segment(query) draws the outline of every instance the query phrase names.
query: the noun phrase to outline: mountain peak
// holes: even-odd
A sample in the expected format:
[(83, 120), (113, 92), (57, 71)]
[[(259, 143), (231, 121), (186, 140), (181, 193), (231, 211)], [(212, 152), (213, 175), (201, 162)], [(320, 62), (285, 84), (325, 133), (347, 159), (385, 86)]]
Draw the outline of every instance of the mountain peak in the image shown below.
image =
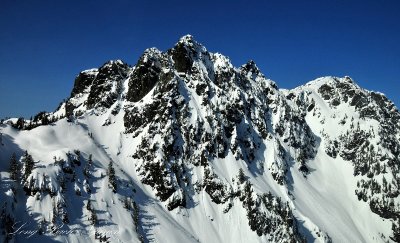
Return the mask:
[(349, 86), (349, 85), (354, 88), (360, 88), (353, 80), (351, 77), (347, 76), (342, 77), (330, 76), (324, 76), (326, 77), (321, 77), (314, 80), (310, 81), (304, 85), (303, 85), (298, 88), (307, 87), (313, 87), (318, 89), (320, 87), (324, 85), (328, 85), (335, 86), (339, 85), (340, 86), (342, 85)]
[(258, 67), (254, 61), (255, 60), (249, 60), (248, 62), (240, 67), (241, 71), (245, 73), (248, 76), (252, 76), (254, 78), (259, 75), (262, 74)]
[(161, 52), (158, 48), (154, 47), (149, 48), (145, 49), (144, 53), (143, 54), (151, 55), (152, 54), (160, 54)]
[(203, 46), (197, 42), (192, 35), (188, 34), (183, 36), (179, 39), (179, 40), (177, 44), (182, 44), (186, 46)]
[(192, 35), (188, 34), (183, 36), (182, 36), (177, 43), (174, 48), (176, 49), (177, 46), (181, 46), (186, 47), (187, 50), (188, 48), (188, 51), (192, 51), (199, 52), (206, 51), (205, 47), (200, 43), (196, 41)]
[(108, 68), (111, 68), (119, 66), (127, 66), (127, 64), (121, 60), (119, 59), (115, 60), (110, 60), (102, 65), (103, 66), (99, 68), (101, 69)]
[(172, 49), (168, 50), (168, 54), (171, 55), (175, 65), (176, 71), (181, 72), (188, 73), (193, 65), (194, 60), (198, 60), (203, 58), (204, 54), (209, 55), (205, 47), (196, 41), (194, 39), (192, 35), (186, 35), (180, 38), (180, 39)]
[(192, 35), (188, 34), (187, 34), (183, 36), (182, 36), (179, 41), (180, 42), (185, 43), (189, 43), (194, 41), (194, 37)]
[(258, 72), (259, 72), (259, 69), (254, 61), (255, 60), (249, 60), (246, 64), (242, 65), (243, 68), (249, 71)]
[[(190, 35), (181, 37), (174, 47), (165, 52), (152, 48), (146, 49), (133, 67), (119, 61), (110, 61), (98, 68), (81, 72), (77, 77), (70, 98), (60, 105), (54, 113), (41, 112), (29, 121), (19, 118), (0, 123), (0, 232), (13, 229), (14, 222), (32, 222), (33, 224), (20, 226), (37, 233), (26, 238), (11, 231), (0, 234), (0, 240), (32, 242), (44, 241), (79, 242), (81, 234), (55, 234), (47, 231), (64, 227), (86, 231), (97, 230), (87, 237), (87, 242), (105, 241), (230, 242), (370, 242), (380, 240), (387, 242), (400, 242), (400, 226), (397, 220), (400, 214), (400, 114), (394, 105), (382, 94), (362, 89), (349, 77), (323, 77), (292, 90), (279, 89), (273, 81), (265, 78), (253, 59), (236, 69), (227, 56), (209, 52)], [(114, 238), (104, 236), (104, 232), (115, 232)]]

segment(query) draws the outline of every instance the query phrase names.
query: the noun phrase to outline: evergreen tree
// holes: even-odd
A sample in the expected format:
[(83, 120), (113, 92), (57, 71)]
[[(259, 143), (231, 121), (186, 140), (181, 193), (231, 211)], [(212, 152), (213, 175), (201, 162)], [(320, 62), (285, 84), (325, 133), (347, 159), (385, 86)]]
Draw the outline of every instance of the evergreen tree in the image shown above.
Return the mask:
[(13, 127), (20, 130), (24, 129), (24, 125), (25, 121), (23, 117), (20, 117), (14, 125), (13, 123)]
[(248, 211), (253, 207), (254, 203), (252, 196), (253, 191), (252, 186), (252, 185), (248, 180), (245, 185), (241, 200), (242, 200), (245, 207)]
[(53, 200), (52, 207), (53, 205), (52, 210), (52, 224), (56, 224), (58, 215), (58, 210), (56, 206), (56, 204)]
[(27, 152), (29, 151), (25, 151), (24, 157), (23, 160), (24, 166), (23, 175), (23, 179), (26, 180), (32, 172), (34, 166), (34, 162), (32, 156)]
[(86, 209), (88, 210), (90, 214), (88, 219), (89, 219), (92, 224), (92, 225), (96, 225), (97, 223), (97, 216), (94, 209), (93, 208), (90, 200), (89, 199), (86, 205)]
[(15, 153), (13, 153), (10, 159), (10, 169), (9, 167), (10, 177), (11, 179), (16, 181), (18, 177), (19, 167), (16, 157)]
[(66, 210), (64, 210), (62, 214), (62, 221), (64, 224), (68, 224), (69, 222), (68, 214)]
[(83, 173), (86, 178), (89, 178), (90, 176), (90, 169), (93, 163), (92, 158), (92, 154), (90, 154), (87, 162), (85, 165), (84, 170), (83, 168)]
[(92, 158), (92, 154), (90, 154), (88, 160), (88, 165), (91, 166), (92, 166), (93, 162)]
[(239, 179), (240, 184), (242, 184), (246, 181), (246, 177), (242, 168), (240, 168), (239, 171), (238, 179)]
[(117, 186), (115, 174), (115, 169), (113, 167), (113, 163), (114, 162), (110, 161), (108, 167), (109, 184), (109, 188), (112, 189), (113, 192), (116, 192), (117, 188)]
[(132, 206), (131, 199), (132, 198), (126, 197), (124, 199), (124, 208), (128, 210), (129, 210), (132, 208), (131, 204)]
[(92, 224), (92, 225), (96, 225), (98, 221), (97, 214), (96, 216), (95, 210), (91, 209), (90, 212), (91, 213), (90, 218), (89, 218)]
[(66, 183), (65, 179), (63, 175), (59, 175), (57, 178), (58, 181), (61, 188), (61, 192), (65, 192), (66, 190)]
[(43, 126), (44, 125), (48, 125), (50, 122), (47, 116), (45, 115), (44, 114), (41, 120)]
[(138, 232), (139, 220), (139, 207), (135, 201), (133, 201), (133, 212), (132, 217), (134, 221), (136, 228), (136, 232)]
[(86, 209), (89, 211), (93, 210), (92, 209), (91, 205), (91, 201), (89, 199), (86, 205)]
[(133, 209), (131, 215), (132, 218), (134, 223), (136, 233), (138, 233), (138, 237), (140, 242), (144, 242), (144, 239), (142, 234), (140, 234), (139, 229), (139, 211), (140, 210), (139, 207), (135, 201), (133, 201)]
[(47, 222), (46, 222), (45, 218), (42, 218), (39, 223), (38, 228), (38, 234), (41, 235), (45, 233), (46, 227)]
[(81, 163), (80, 159), (81, 155), (80, 150), (74, 150), (74, 152), (76, 156), (72, 156), (71, 154), (72, 159), (73, 157), (72, 161), (73, 163), (79, 166), (81, 165)]
[(31, 115), (29, 122), (28, 129), (29, 130), (34, 128), (33, 125), (33, 119)]

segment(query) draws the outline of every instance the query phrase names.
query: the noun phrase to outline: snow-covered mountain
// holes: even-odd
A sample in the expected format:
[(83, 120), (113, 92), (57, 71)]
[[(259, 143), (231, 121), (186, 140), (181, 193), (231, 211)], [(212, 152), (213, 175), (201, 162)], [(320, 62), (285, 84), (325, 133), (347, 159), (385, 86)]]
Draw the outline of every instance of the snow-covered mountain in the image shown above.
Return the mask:
[(42, 112), (28, 120), (22, 118), (5, 120), (0, 126), (0, 172), (1, 240), (8, 242), (96, 242), (373, 242), (400, 242), (400, 114), (395, 105), (380, 93), (368, 91), (358, 86), (351, 78), (323, 77), (292, 90), (279, 89), (277, 84), (264, 76), (252, 60), (236, 69), (225, 55), (210, 52), (188, 35), (181, 38), (173, 48), (163, 52), (155, 48), (147, 49), (133, 67), (119, 60), (105, 63), (102, 67), (81, 72), (77, 77), (70, 97), (51, 113)]

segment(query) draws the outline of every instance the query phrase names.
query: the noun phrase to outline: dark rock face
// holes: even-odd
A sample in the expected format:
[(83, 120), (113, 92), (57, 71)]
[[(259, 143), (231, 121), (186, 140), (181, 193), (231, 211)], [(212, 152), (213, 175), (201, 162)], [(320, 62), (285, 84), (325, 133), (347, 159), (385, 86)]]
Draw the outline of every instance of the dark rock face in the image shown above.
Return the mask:
[(76, 108), (73, 104), (68, 101), (65, 104), (65, 113), (66, 117), (70, 117), (70, 116), (74, 115), (74, 109)]
[(244, 65), (239, 69), (241, 69), (241, 73), (246, 75), (250, 75), (254, 78), (259, 75), (261, 74), (261, 73), (256, 64), (253, 60), (250, 60)]
[(68, 117), (74, 115), (74, 110), (80, 105), (74, 104), (70, 100), (71, 98), (80, 96), (86, 92), (89, 92), (91, 87), (93, 83), (96, 79), (98, 73), (98, 69), (92, 69), (94, 70), (85, 71), (81, 72), (76, 78), (74, 84), (70, 97), (70, 99), (65, 102), (65, 116)]
[(127, 74), (129, 66), (121, 61), (112, 61), (105, 64), (100, 68), (96, 77), (91, 87), (89, 95), (87, 101), (87, 105), (88, 109), (98, 106), (99, 107), (110, 108), (115, 101), (122, 90), (122, 81), (127, 78)]
[(135, 68), (131, 75), (130, 74), (129, 89), (127, 95), (127, 100), (132, 102), (136, 102), (142, 99), (155, 85), (160, 79), (162, 68), (166, 61), (163, 58), (161, 53), (157, 50), (153, 49), (148, 49), (143, 55), (135, 66)]
[(334, 95), (333, 88), (330, 86), (326, 84), (322, 85), (319, 89), (320, 90), (318, 90), (322, 97), (323, 98), (326, 100), (330, 100), (333, 95)]
[[(100, 110), (110, 108), (116, 101), (119, 95), (121, 95), (123, 82), (126, 78), (130, 69), (128, 65), (119, 60), (117, 61), (110, 61), (106, 63), (98, 69), (94, 69), (86, 71), (80, 73), (75, 80), (74, 86), (69, 99), (65, 103), (65, 113), (66, 117), (77, 115), (82, 112), (74, 112), (79, 107), (84, 106), (88, 109), (96, 108)], [(83, 95), (87, 95), (86, 100), (82, 100)]]
[(179, 72), (190, 72), (192, 65), (193, 61), (191, 55), (191, 50), (187, 50), (189, 48), (182, 43), (178, 43), (170, 52), (173, 60), (175, 69)]
[(97, 71), (95, 72), (82, 72), (77, 76), (75, 80), (73, 89), (71, 93), (71, 97), (81, 93), (92, 84), (95, 79), (97, 75)]
[(202, 55), (209, 55), (203, 46), (194, 40), (192, 36), (188, 35), (181, 38), (179, 42), (173, 48), (168, 51), (168, 53), (172, 58), (174, 64), (174, 68), (179, 72), (184, 73), (190, 73), (192, 68), (193, 63), (194, 61), (202, 58)]

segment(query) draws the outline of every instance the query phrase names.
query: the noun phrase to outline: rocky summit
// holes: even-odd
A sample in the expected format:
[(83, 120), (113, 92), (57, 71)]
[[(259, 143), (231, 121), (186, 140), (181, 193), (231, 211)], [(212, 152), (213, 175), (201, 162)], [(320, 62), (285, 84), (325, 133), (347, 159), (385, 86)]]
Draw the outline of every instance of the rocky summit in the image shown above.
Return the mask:
[(253, 60), (236, 68), (225, 55), (210, 52), (191, 36), (183, 36), (170, 50), (147, 49), (133, 67), (119, 60), (107, 62), (99, 68), (83, 71), (77, 76), (70, 96), (53, 112), (40, 112), (31, 119), (17, 118), (2, 120), (0, 127), (0, 239), (5, 242), (224, 242), (400, 242), (400, 114), (395, 105), (382, 94), (362, 89), (349, 77), (323, 77), (291, 90), (281, 89), (261, 72)]

